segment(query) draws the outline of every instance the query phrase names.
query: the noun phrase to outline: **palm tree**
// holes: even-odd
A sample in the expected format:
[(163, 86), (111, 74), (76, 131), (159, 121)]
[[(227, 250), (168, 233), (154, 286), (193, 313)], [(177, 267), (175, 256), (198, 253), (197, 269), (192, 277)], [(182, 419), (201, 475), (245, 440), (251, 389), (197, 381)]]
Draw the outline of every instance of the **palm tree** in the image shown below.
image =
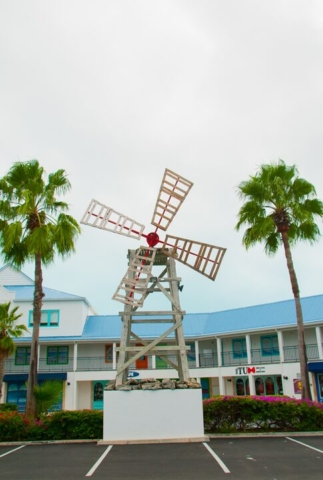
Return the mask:
[(297, 323), (299, 354), (302, 388), (302, 399), (311, 398), (309, 382), (302, 310), (298, 283), (291, 252), (291, 247), (299, 241), (308, 241), (312, 244), (319, 239), (320, 231), (315, 221), (316, 217), (323, 217), (323, 203), (316, 198), (316, 191), (314, 186), (304, 179), (298, 176), (297, 166), (287, 166), (283, 160), (277, 161), (279, 162), (262, 165), (254, 176), (250, 176), (248, 180), (239, 184), (238, 193), (244, 203), (240, 209), (238, 216), (239, 220), (236, 226), (237, 231), (244, 225), (248, 227), (244, 233), (242, 242), (246, 249), (258, 243), (265, 242), (265, 252), (270, 255), (275, 254), (281, 244), (283, 245), (293, 294), (295, 302)]
[(0, 304), (0, 400), (2, 396), (2, 391), (3, 379), (5, 368), (5, 361), (8, 356), (15, 352), (15, 346), (13, 338), (17, 338), (22, 336), (24, 332), (28, 331), (26, 326), (23, 324), (16, 324), (16, 322), (22, 315), (20, 312), (18, 315), (17, 311), (19, 307), (17, 306), (10, 310), (11, 302)]
[(20, 268), (26, 261), (33, 261), (35, 268), (35, 284), (33, 306), (33, 326), (26, 406), (26, 416), (36, 416), (36, 406), (33, 391), (37, 383), (38, 343), (42, 304), (44, 295), (43, 288), (43, 276), (42, 267), (53, 263), (56, 254), (64, 258), (75, 251), (75, 240), (80, 232), (80, 228), (76, 220), (66, 213), (68, 209), (68, 204), (57, 200), (56, 196), (67, 192), (71, 186), (64, 169), (60, 169), (46, 177), (44, 169), (37, 160), (14, 163), (10, 170), (0, 181), (0, 190), (2, 194), (0, 198), (0, 248), (5, 260), (15, 266)]

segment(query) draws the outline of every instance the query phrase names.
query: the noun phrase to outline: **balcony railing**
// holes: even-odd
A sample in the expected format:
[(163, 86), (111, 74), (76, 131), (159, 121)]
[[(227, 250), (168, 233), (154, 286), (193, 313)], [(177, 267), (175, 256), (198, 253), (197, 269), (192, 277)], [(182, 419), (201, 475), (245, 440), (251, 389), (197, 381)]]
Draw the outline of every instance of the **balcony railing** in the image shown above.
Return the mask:
[[(299, 350), (298, 346), (286, 346), (283, 348), (284, 356), (284, 362), (298, 362), (299, 360)], [(306, 345), (306, 350), (307, 360), (312, 360), (319, 359), (319, 354), (318, 347), (315, 343), (311, 345)]]
[[(107, 363), (104, 357), (86, 356), (88, 357), (78, 357), (77, 362), (76, 371), (113, 371), (113, 366), (112, 362)], [(73, 357), (70, 357), (67, 364), (49, 363), (47, 358), (39, 358), (39, 372), (68, 372), (73, 371)], [(260, 349), (251, 349), (251, 364), (266, 364), (280, 363), (280, 355), (272, 353), (266, 354)], [(237, 356), (237, 352), (229, 351), (222, 353), (222, 366), (233, 366), (248, 365), (248, 360), (246, 352), (242, 352), (241, 356)], [(218, 356), (217, 352), (199, 354), (199, 368), (213, 368), (218, 366)], [(5, 373), (11, 373), (19, 374), (24, 373), (28, 374), (29, 370), (29, 365), (17, 365), (14, 359), (6, 359)], [(283, 362), (299, 362), (299, 356), (298, 345), (288, 346), (283, 347)], [(319, 350), (316, 344), (306, 345), (307, 357), (308, 360), (314, 360), (319, 359)], [(173, 368), (170, 365), (158, 357), (156, 357), (156, 370)], [(196, 368), (196, 360), (195, 356), (191, 354), (188, 358), (189, 368)], [(168, 355), (168, 358), (176, 365), (177, 361), (176, 355)], [(147, 369), (152, 369), (152, 361), (150, 356)], [(133, 365), (131, 365), (130, 370), (140, 369)]]
[[(39, 358), (39, 366), (38, 370), (40, 373), (47, 372), (64, 372), (73, 371), (73, 358), (69, 358), (67, 364), (48, 363), (46, 358)], [(22, 365), (16, 364), (14, 359), (7, 359), (5, 365), (5, 373), (9, 374), (10, 373), (29, 373), (29, 365)]]
[(212, 352), (214, 353), (204, 354), (200, 354), (199, 357), (199, 364), (201, 368), (216, 367), (218, 366), (218, 357), (216, 352)]

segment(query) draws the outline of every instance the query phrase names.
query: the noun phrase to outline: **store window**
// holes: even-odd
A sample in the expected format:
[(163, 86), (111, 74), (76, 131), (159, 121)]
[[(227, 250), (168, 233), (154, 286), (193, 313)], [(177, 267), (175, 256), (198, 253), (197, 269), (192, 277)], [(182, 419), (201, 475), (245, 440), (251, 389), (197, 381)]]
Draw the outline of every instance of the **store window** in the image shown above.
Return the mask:
[[(59, 310), (42, 310), (41, 313), (41, 317), (40, 326), (43, 327), (58, 327), (59, 325)], [(29, 327), (33, 327), (33, 311), (29, 311)]]
[(68, 362), (69, 347), (67, 346), (49, 346), (51, 347), (47, 347), (47, 364), (67, 364)]
[(112, 363), (113, 361), (113, 344), (109, 344), (105, 345), (105, 363)]
[(247, 377), (238, 378), (236, 381), (236, 395), (240, 396), (249, 395), (250, 395), (249, 380)]
[(31, 347), (17, 347), (15, 354), (15, 365), (29, 365), (30, 361), (30, 357)]
[(245, 358), (247, 357), (246, 340), (245, 338), (237, 338), (232, 340), (232, 346), (233, 354), (233, 358)]
[(270, 335), (266, 336), (262, 336), (261, 339), (261, 351), (263, 356), (268, 356), (279, 355), (279, 350), (278, 339), (277, 335)]
[(195, 346), (195, 342), (190, 342), (186, 345), (190, 347), (190, 350), (188, 350), (187, 357), (189, 362), (195, 363), (196, 361), (196, 355)]
[(255, 382), (255, 385), (256, 395), (263, 395), (265, 391), (264, 388), (264, 383), (262, 378), (257, 378)]
[(255, 385), (256, 395), (283, 395), (282, 379), (280, 375), (278, 376), (257, 377), (255, 380)]

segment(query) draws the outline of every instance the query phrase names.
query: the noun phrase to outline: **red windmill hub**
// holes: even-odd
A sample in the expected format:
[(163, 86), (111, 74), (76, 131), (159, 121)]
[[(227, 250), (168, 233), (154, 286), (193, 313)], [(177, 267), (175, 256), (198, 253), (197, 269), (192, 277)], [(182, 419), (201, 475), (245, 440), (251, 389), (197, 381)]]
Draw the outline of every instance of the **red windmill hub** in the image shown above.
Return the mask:
[(147, 235), (146, 240), (149, 246), (151, 247), (155, 247), (159, 242), (159, 236), (156, 232), (152, 232)]

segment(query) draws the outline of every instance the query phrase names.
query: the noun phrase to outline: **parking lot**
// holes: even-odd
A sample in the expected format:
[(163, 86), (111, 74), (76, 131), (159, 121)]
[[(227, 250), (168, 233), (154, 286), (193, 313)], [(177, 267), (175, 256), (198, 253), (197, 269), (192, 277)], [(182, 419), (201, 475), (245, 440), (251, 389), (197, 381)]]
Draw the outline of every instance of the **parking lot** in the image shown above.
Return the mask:
[(110, 446), (91, 443), (0, 445), (0, 471), (2, 480), (72, 480), (89, 478), (111, 480), (162, 480), (166, 479), (175, 480), (237, 479), (241, 480), (262, 479), (282, 480), (297, 479), (322, 480), (323, 464), (323, 434), (322, 436), (286, 437), (262, 438), (239, 438), (235, 437), (213, 438), (207, 443), (119, 445)]

